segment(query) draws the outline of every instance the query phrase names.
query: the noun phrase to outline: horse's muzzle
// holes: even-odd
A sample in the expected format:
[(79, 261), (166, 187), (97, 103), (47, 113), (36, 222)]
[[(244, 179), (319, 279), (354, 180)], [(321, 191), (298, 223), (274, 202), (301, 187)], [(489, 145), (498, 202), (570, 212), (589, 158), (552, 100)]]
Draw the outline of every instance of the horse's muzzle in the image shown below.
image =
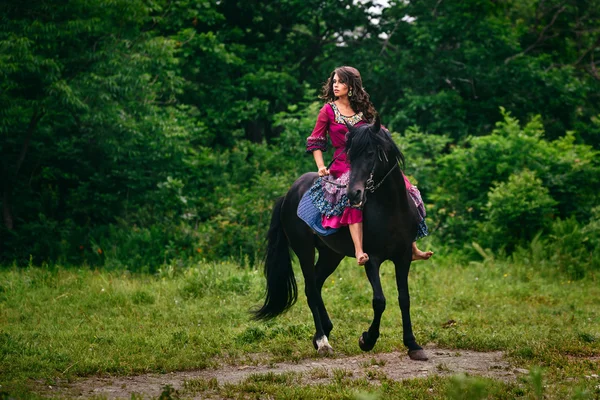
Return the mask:
[(356, 204), (351, 204), (351, 207), (354, 208), (358, 209), (362, 209), (363, 205), (363, 204), (362, 200), (360, 203)]
[(349, 193), (348, 197), (350, 205), (352, 208), (361, 209), (363, 208), (366, 202), (366, 198), (365, 191), (357, 190), (350, 193)]

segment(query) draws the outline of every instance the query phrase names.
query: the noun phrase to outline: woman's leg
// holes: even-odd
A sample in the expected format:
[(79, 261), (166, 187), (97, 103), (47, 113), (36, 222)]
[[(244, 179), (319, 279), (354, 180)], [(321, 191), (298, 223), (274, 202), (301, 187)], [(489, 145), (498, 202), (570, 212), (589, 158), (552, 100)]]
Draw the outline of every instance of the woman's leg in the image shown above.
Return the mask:
[(412, 243), (412, 260), (427, 260), (433, 255), (433, 251), (428, 251), (424, 252), (417, 248), (416, 241)]
[[(423, 202), (419, 191), (417, 187), (413, 186), (403, 172), (403, 177), (406, 189), (410, 196), (413, 200), (417, 208), (421, 221), (419, 225), (418, 230), (417, 239), (428, 235), (427, 227), (424, 221), (426, 214)], [(417, 248), (416, 241), (412, 243), (412, 260), (427, 260), (433, 255), (433, 251), (428, 251), (424, 252)]]
[(350, 224), (349, 227), (350, 232), (354, 245), (356, 258), (359, 265), (364, 265), (369, 260), (369, 256), (364, 252), (362, 247), (363, 239), (363, 226), (362, 221), (358, 223)]

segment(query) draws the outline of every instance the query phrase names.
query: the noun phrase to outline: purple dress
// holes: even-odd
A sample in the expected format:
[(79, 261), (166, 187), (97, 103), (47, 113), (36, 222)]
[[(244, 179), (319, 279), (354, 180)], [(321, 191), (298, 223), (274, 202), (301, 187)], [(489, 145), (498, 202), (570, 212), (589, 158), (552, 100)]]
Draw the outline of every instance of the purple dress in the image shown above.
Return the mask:
[[(350, 165), (347, 160), (344, 150), (346, 143), (346, 135), (348, 131), (345, 121), (354, 126), (359, 126), (366, 123), (363, 119), (363, 114), (359, 113), (352, 116), (343, 116), (334, 103), (330, 102), (324, 105), (320, 110), (315, 127), (312, 133), (307, 139), (307, 152), (318, 150), (327, 151), (327, 134), (331, 139), (334, 150), (334, 160), (329, 169), (330, 173), (329, 179), (344, 186), (348, 183), (350, 171)], [(362, 211), (344, 204), (343, 212), (339, 215), (323, 215), (323, 228), (337, 228), (347, 225), (362, 222)], [(346, 189), (331, 185), (324, 184), (323, 187), (325, 199), (334, 205), (346, 200)]]

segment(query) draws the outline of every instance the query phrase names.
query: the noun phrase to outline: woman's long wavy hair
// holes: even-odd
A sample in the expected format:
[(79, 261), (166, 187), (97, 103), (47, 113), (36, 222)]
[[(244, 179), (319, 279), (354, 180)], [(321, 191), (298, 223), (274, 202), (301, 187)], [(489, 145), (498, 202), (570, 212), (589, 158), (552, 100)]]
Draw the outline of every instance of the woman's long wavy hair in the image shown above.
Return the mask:
[(323, 86), (321, 98), (328, 102), (337, 100), (333, 90), (333, 79), (335, 74), (337, 74), (341, 82), (347, 84), (349, 90), (352, 89), (352, 96), (349, 96), (350, 105), (356, 113), (362, 112), (365, 120), (370, 123), (373, 122), (377, 113), (373, 105), (370, 100), (369, 94), (364, 90), (362, 83), (362, 79), (358, 70), (355, 68), (348, 66), (343, 66), (335, 69), (330, 75), (327, 81)]

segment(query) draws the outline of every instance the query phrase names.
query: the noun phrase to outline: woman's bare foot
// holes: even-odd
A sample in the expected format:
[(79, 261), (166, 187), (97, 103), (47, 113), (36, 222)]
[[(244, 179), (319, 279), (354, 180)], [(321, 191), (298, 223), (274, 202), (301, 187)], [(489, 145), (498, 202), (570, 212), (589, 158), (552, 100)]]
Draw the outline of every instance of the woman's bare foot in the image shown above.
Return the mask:
[(368, 262), (369, 258), (368, 254), (366, 253), (359, 254), (357, 254), (356, 257), (358, 264), (359, 265), (364, 265)]
[(418, 260), (427, 260), (433, 255), (433, 251), (428, 251), (424, 252), (417, 248), (416, 243), (417, 242), (413, 242), (412, 247), (412, 259), (413, 261)]
[(414, 252), (413, 251), (412, 258), (413, 261), (418, 260), (428, 260), (433, 254), (433, 252), (432, 251), (428, 251), (424, 252), (419, 250), (416, 253)]

